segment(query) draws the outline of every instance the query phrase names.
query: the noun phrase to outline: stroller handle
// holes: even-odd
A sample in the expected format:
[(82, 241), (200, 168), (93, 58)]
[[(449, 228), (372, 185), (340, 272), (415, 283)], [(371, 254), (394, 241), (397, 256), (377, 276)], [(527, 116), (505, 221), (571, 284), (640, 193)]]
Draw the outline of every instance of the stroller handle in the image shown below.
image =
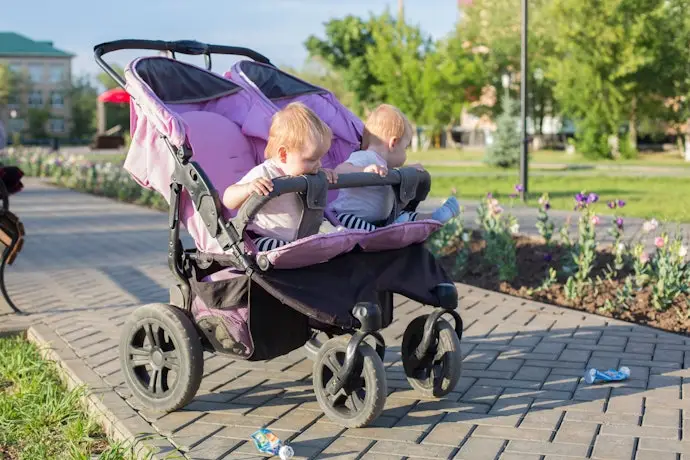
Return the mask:
[(207, 69), (210, 70), (210, 55), (215, 54), (236, 55), (248, 57), (254, 60), (265, 64), (272, 65), (269, 59), (259, 53), (248, 48), (218, 45), (212, 45), (192, 40), (165, 41), (157, 40), (125, 39), (101, 43), (94, 47), (94, 56), (98, 65), (109, 75), (124, 89), (125, 87), (125, 80), (102, 59), (102, 55), (119, 50), (132, 49), (166, 51), (190, 55), (205, 55)]

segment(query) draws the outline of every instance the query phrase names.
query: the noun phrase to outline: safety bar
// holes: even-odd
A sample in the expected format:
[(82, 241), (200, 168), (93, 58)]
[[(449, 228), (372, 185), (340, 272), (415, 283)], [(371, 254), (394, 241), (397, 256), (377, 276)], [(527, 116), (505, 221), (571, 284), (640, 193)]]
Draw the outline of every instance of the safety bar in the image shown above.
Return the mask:
[(94, 46), (94, 54), (97, 64), (109, 75), (124, 89), (125, 87), (125, 80), (111, 67), (102, 59), (102, 55), (119, 50), (132, 49), (151, 50), (185, 54), (190, 55), (205, 55), (206, 59), (207, 67), (210, 71), (210, 55), (215, 54), (236, 55), (248, 57), (254, 60), (265, 64), (272, 65), (269, 59), (259, 53), (248, 48), (218, 45), (211, 45), (192, 40), (165, 41), (157, 40), (125, 39), (106, 42)]
[[(309, 184), (310, 180), (319, 180), (313, 175), (294, 177), (285, 177), (273, 179), (273, 190), (267, 195), (260, 195), (254, 192), (250, 196), (240, 208), (236, 216), (233, 220), (239, 235), (243, 233), (245, 227), (256, 215), (267, 202), (274, 198), (287, 193), (308, 193)], [(351, 173), (339, 174), (337, 182), (327, 184), (329, 190), (346, 188), (389, 185), (394, 186), (401, 184), (404, 174), (416, 174), (418, 178), (417, 188), (428, 191), (431, 180), (429, 173), (412, 167), (399, 168), (390, 170), (386, 176), (382, 176), (372, 173)], [(325, 181), (325, 173), (318, 174)], [(324, 194), (322, 198), (324, 202), (326, 198)]]

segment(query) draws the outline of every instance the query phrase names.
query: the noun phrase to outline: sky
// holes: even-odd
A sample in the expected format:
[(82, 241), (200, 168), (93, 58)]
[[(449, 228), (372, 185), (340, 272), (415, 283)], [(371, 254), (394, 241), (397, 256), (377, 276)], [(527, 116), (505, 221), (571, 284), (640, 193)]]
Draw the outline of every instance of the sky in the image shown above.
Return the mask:
[[(72, 62), (73, 76), (98, 74), (100, 70), (93, 57), (93, 46), (103, 42), (127, 38), (134, 39), (172, 40), (191, 39), (213, 44), (249, 47), (267, 56), (274, 64), (301, 67), (307, 57), (304, 42), (311, 34), (323, 37), (324, 23), (334, 17), (343, 17), (350, 14), (366, 17), (371, 13), (379, 14), (388, 6), (391, 12), (397, 13), (398, 0), (123, 0), (104, 2), (81, 0), (10, 0), (11, 7), (2, 9), (0, 16), (0, 31), (14, 31), (35, 40), (51, 40), (57, 48), (76, 54)], [(405, 18), (409, 23), (416, 24), (435, 38), (440, 38), (451, 31), (458, 16), (457, 0), (406, 0), (405, 5)], [(104, 56), (106, 61), (125, 65), (138, 56), (152, 54), (145, 51), (120, 51)], [(213, 55), (213, 70), (221, 73), (229, 68), (237, 58), (223, 57)], [(184, 59), (203, 66), (203, 55)]]

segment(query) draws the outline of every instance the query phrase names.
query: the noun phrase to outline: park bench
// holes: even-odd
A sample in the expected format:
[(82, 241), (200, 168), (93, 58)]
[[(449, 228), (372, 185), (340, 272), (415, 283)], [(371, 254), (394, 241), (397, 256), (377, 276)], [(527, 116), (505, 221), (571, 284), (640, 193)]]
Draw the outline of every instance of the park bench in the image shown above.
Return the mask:
[[(0, 202), (2, 206), (0, 209), (0, 249), (2, 253), (0, 257), (0, 292), (5, 303), (16, 313), (22, 313), (12, 301), (7, 291), (5, 284), (5, 270), (8, 265), (12, 265), (23, 246), (25, 233), (23, 224), (15, 214), (9, 210), (9, 195), (21, 189), (21, 184), (19, 181), (23, 174), (18, 168), (12, 167), (4, 167), (0, 166), (0, 173), (2, 173), (2, 177), (0, 177)], [(11, 184), (8, 190), (6, 179)]]

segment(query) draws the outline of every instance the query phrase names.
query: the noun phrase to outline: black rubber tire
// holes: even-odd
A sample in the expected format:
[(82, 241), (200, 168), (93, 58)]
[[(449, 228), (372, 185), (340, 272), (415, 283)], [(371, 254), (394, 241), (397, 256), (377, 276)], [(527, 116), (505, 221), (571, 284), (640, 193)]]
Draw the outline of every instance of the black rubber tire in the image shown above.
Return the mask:
[[(441, 367), (441, 378), (440, 385), (434, 385), (434, 379), (422, 378), (411, 369), (409, 358), (421, 341), (424, 325), (427, 315), (423, 315), (412, 320), (404, 332), (401, 349), (403, 364), (407, 379), (413, 389), (417, 391), (427, 398), (440, 398), (454, 390), (461, 376), (462, 368), (462, 356), (459, 339), (456, 332), (450, 323), (444, 319), (439, 319), (435, 325), (438, 336), (436, 343), (432, 343), (431, 349), (436, 359), (430, 364), (439, 363)], [(430, 366), (423, 369), (425, 375)]]
[[(132, 392), (144, 406), (155, 411), (170, 412), (186, 406), (195, 396), (203, 376), (203, 349), (201, 341), (192, 321), (179, 308), (165, 304), (149, 304), (137, 308), (129, 317), (123, 327), (120, 340), (120, 360), (126, 383)], [(146, 357), (140, 351), (145, 349), (143, 343), (142, 332), (146, 335), (145, 324), (158, 326), (155, 333), (151, 330), (153, 335), (157, 335), (162, 347), (169, 348), (171, 344), (176, 352), (177, 369), (173, 383), (167, 382), (167, 389), (161, 386), (159, 395), (147, 389), (145, 383), (130, 364), (134, 359), (130, 346), (136, 341), (142, 341), (142, 345), (138, 349), (139, 362), (145, 361)], [(154, 379), (151, 371), (148, 381), (161, 382), (163, 370), (158, 370), (158, 379)], [(144, 368), (148, 372), (148, 368), (152, 366), (153, 359), (151, 357), (148, 365), (137, 365), (138, 369)], [(172, 369), (170, 368), (165, 372), (166, 380)], [(164, 331), (161, 338), (160, 328)]]
[[(349, 392), (348, 397), (351, 405), (355, 400), (359, 401), (357, 410), (337, 408), (328, 403), (326, 387), (331, 377), (324, 378), (324, 373), (332, 375), (332, 370), (324, 363), (330, 358), (334, 357), (339, 365), (342, 366), (348, 342), (351, 336), (345, 335), (330, 339), (323, 344), (313, 365), (313, 385), (317, 400), (325, 415), (334, 422), (349, 428), (357, 428), (366, 426), (377, 418), (384, 409), (387, 395), (387, 384), (385, 371), (382, 360), (373, 348), (363, 341), (357, 350), (362, 359), (360, 368), (353, 371), (354, 376), (359, 372), (359, 377), (364, 379), (363, 385), (355, 391)], [(362, 388), (365, 392), (363, 400), (360, 396)], [(341, 390), (345, 396), (347, 390)]]

